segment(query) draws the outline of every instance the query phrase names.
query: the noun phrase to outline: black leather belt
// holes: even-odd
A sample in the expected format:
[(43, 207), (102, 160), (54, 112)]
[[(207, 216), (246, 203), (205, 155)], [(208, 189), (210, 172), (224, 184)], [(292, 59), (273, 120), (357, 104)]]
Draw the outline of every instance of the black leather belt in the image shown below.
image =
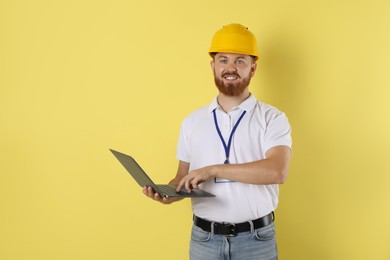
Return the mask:
[[(214, 234), (229, 236), (236, 236), (237, 233), (243, 232), (247, 232), (251, 230), (251, 226), (250, 222), (236, 223), (225, 223), (211, 222), (207, 220), (198, 217), (194, 215), (194, 225), (198, 226), (203, 230), (207, 232), (211, 232), (213, 230)], [(270, 225), (274, 220), (274, 213), (272, 212), (265, 216), (252, 221), (253, 225), (253, 229), (258, 229)], [(212, 228), (213, 225), (213, 229)]]

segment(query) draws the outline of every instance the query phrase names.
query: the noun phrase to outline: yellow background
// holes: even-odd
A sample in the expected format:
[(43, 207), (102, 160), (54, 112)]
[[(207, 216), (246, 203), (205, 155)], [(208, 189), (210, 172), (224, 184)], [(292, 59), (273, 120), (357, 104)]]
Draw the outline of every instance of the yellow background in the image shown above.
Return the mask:
[(276, 213), (280, 259), (305, 260), (390, 259), (390, 114), (390, 18), (390, 5), (388, 1), (302, 1), (209, 1), (148, 0), (142, 1), (34, 1), (2, 0), (0, 5), (0, 259), (10, 260), (45, 259), (117, 259), (181, 259), (187, 259), (191, 216), (189, 200), (169, 206), (160, 205), (145, 198), (140, 189), (107, 149), (113, 148), (133, 155), (157, 182), (166, 182), (175, 175), (177, 164), (175, 153), (181, 120), (193, 110), (210, 102), (217, 93), (213, 83), (207, 51), (213, 33), (224, 24), (238, 22), (248, 26), (257, 37), (261, 57), (257, 73), (250, 89), (260, 99), (286, 112), (293, 128), (294, 155), (287, 183), (281, 186), (280, 205)]

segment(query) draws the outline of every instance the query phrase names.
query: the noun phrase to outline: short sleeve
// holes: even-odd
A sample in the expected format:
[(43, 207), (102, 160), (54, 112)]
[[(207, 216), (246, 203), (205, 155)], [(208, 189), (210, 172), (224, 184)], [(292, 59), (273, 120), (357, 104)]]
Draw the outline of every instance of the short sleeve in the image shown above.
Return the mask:
[(181, 126), (179, 137), (177, 148), (177, 156), (176, 156), (179, 161), (188, 162), (190, 162), (190, 155), (188, 147), (188, 139), (186, 136), (185, 126), (185, 122), (184, 120)]
[(266, 116), (267, 120), (267, 125), (264, 137), (264, 154), (273, 147), (278, 146), (287, 146), (291, 149), (292, 148), (291, 127), (288, 120), (287, 116), (282, 112), (273, 110)]

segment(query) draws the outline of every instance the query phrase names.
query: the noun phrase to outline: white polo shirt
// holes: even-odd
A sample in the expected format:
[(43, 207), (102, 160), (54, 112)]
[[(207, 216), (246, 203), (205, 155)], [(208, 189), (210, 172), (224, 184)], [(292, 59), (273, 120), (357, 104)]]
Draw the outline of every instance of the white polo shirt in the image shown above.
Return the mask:
[[(216, 111), (217, 122), (226, 144), (227, 144), (232, 130), (242, 113), (246, 111), (232, 138), (229, 160), (231, 164), (252, 162), (258, 160), (264, 159), (267, 151), (271, 148), (277, 146), (287, 146), (291, 148), (291, 129), (287, 118), (284, 113), (271, 106), (259, 101), (251, 94), (243, 103), (226, 113), (220, 108), (216, 97), (210, 105), (200, 108), (184, 119), (180, 133), (177, 152), (177, 159), (185, 162), (190, 163), (190, 171), (196, 169), (210, 165), (223, 164), (225, 160), (225, 149), (217, 132), (212, 110)], [(218, 179), (214, 179), (200, 185), (201, 189), (215, 194), (216, 198), (192, 198), (192, 206), (194, 214), (202, 218), (218, 222), (225, 222), (238, 223), (259, 218), (268, 214), (276, 209), (278, 202), (278, 185), (254, 185)]]

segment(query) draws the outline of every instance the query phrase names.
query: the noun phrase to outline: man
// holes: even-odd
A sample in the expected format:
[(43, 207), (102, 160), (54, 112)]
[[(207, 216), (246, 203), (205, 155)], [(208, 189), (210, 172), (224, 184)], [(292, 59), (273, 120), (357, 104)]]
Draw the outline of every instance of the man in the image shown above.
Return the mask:
[[(278, 259), (273, 213), (278, 203), (278, 184), (285, 183), (291, 156), (291, 129), (285, 114), (273, 107), (258, 101), (249, 91), (248, 87), (257, 67), (258, 51), (255, 37), (247, 28), (239, 24), (228, 24), (214, 34), (209, 52), (212, 58), (211, 66), (219, 93), (211, 104), (195, 111), (184, 120), (181, 129), (178, 146), (177, 156), (179, 164), (176, 176), (170, 183), (177, 184), (178, 192), (183, 186), (188, 191), (199, 188), (215, 194), (216, 198), (191, 198), (194, 217), (190, 247), (190, 256), (191, 260), (242, 259)], [(149, 187), (144, 187), (143, 192), (149, 197), (166, 205), (178, 200), (162, 198)]]

